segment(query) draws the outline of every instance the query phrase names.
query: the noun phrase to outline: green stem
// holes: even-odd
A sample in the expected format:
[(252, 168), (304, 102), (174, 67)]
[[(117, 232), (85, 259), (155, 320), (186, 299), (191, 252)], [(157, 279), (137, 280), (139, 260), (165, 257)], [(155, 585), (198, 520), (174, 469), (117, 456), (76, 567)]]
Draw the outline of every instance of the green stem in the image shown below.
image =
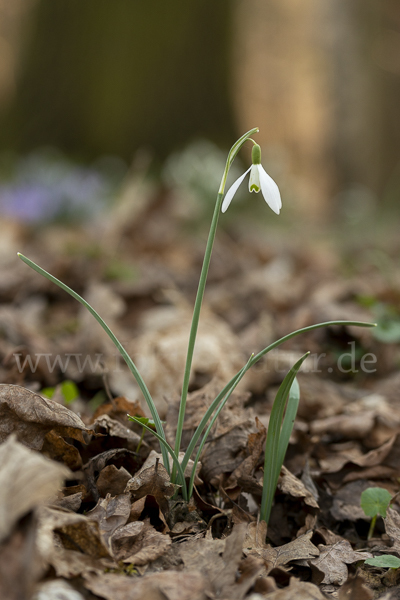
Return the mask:
[(191, 369), (198, 326), (201, 308), (211, 257), (213, 245), (215, 238), (224, 193), (219, 193), (217, 199), (211, 224), (204, 257), (203, 264), (198, 286), (193, 315), (189, 339), (182, 391), (179, 411), (175, 444), (175, 454), (179, 455), (187, 399)]
[(370, 540), (373, 536), (376, 522), (377, 518), (377, 515), (374, 515), (371, 520), (370, 526), (367, 538), (367, 540)]
[[(224, 194), (227, 177), (231, 164), (242, 146), (252, 134), (258, 132), (258, 128), (253, 128), (236, 141), (229, 152), (216, 201), (208, 238), (195, 302), (189, 339), (179, 411), (175, 444), (175, 454), (179, 456), (186, 406), (190, 376), (196, 339), (201, 309), (211, 257), (215, 237)], [(175, 481), (176, 474), (175, 467), (172, 468), (171, 482)]]
[(142, 433), (137, 447), (136, 449), (136, 453), (140, 452), (139, 451), (144, 438), (145, 430), (144, 426), (142, 429)]

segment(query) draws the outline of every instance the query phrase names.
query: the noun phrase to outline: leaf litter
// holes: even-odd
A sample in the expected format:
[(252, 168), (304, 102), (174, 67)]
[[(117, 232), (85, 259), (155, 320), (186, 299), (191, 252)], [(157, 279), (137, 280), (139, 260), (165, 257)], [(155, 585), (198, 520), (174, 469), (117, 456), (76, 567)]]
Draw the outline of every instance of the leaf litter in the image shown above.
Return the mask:
[[(202, 452), (192, 500), (187, 504), (174, 497), (176, 490), (161, 462), (157, 440), (127, 419), (126, 414), (145, 416), (138, 388), (95, 323), (58, 290), (9, 261), (2, 264), (0, 328), (0, 598), (8, 599), (46, 600), (61, 594), (70, 600), (150, 600), (261, 599), (282, 600), (332, 598), (359, 600), (397, 597), (398, 581), (384, 570), (363, 564), (366, 558), (389, 553), (400, 557), (399, 468), (400, 462), (399, 345), (375, 339), (371, 333), (352, 328), (329, 328), (289, 341), (279, 352), (271, 353), (244, 378), (219, 417)], [(338, 270), (338, 258), (326, 250), (322, 261), (309, 246), (299, 251), (293, 240), (282, 247), (236, 229), (217, 243), (195, 356), (183, 436), (184, 448), (209, 404), (226, 381), (244, 364), (250, 354), (291, 330), (320, 321), (338, 318), (374, 319), (359, 297), (371, 297), (383, 303), (400, 297), (399, 277), (387, 278), (358, 258), (359, 273), (344, 280)], [(104, 249), (85, 263), (74, 254), (62, 253), (54, 245), (55, 235), (27, 238), (26, 243), (42, 264), (96, 302), (143, 371), (165, 419), (168, 439), (173, 440), (177, 422), (178, 398), (192, 302), (201, 255), (201, 243), (170, 239), (133, 217), (121, 223), (103, 223)], [(278, 483), (269, 528), (256, 520), (262, 491), (263, 451), (272, 398), (288, 367), (307, 349), (320, 357), (315, 368), (306, 364), (299, 376), (301, 395), (298, 415)], [(385, 518), (378, 517), (373, 539), (367, 541), (369, 519), (360, 508), (361, 493), (369, 487), (384, 487), (394, 498)], [(351, 353), (353, 339), (357, 352), (377, 356), (376, 372), (344, 372), (337, 368), (339, 354)], [(126, 256), (134, 256), (136, 277), (129, 280), (107, 279), (107, 263), (122, 249)], [(46, 399), (40, 391), (68, 379), (76, 383), (81, 397), (66, 405), (60, 394)], [(74, 238), (82, 257), (99, 234), (89, 230)], [(64, 365), (49, 363), (45, 356), (71, 357)], [(91, 403), (96, 393), (104, 394), (100, 407)], [(35, 371), (25, 359), (40, 356)], [(77, 363), (77, 357), (92, 356), (91, 361)]]

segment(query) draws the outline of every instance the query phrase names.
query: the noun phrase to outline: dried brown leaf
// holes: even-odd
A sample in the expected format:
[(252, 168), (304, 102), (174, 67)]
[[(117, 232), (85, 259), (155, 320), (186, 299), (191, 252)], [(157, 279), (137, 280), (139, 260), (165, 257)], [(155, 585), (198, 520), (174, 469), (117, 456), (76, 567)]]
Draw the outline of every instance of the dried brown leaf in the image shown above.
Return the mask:
[(87, 513), (87, 517), (92, 520), (97, 522), (99, 526), (99, 531), (102, 536), (106, 546), (109, 547), (109, 539), (118, 528), (126, 524), (130, 515), (131, 505), (129, 494), (122, 494), (115, 497), (108, 496), (104, 499), (100, 499), (95, 507)]
[(267, 595), (268, 600), (326, 600), (326, 598), (318, 588), (316, 585), (306, 582), (302, 582), (292, 576), (290, 579), (289, 586), (272, 592)]
[(85, 587), (95, 594), (108, 600), (206, 600), (207, 583), (203, 575), (197, 571), (186, 572), (170, 571), (151, 574), (136, 578), (110, 574), (84, 574)]
[(337, 415), (318, 420), (318, 418), (310, 424), (310, 430), (313, 435), (334, 434), (335, 436), (339, 435), (344, 438), (351, 439), (362, 439), (368, 435), (374, 427), (375, 421), (375, 411), (366, 411), (363, 413), (359, 413), (355, 419), (353, 415), (343, 414)]
[(106, 403), (99, 406), (96, 410), (93, 417), (96, 420), (103, 415), (107, 415), (113, 419), (121, 420), (125, 423), (129, 424), (127, 418), (127, 414), (145, 417), (145, 414), (142, 409), (139, 401), (131, 401), (122, 396), (120, 397), (114, 398), (112, 403)]
[(116, 496), (123, 493), (128, 482), (131, 478), (130, 473), (123, 467), (118, 468), (114, 465), (108, 465), (101, 470), (96, 483), (100, 496), (104, 498), (108, 493), (112, 496)]
[(82, 573), (88, 568), (98, 570), (104, 568), (100, 559), (107, 559), (109, 554), (100, 534), (97, 522), (89, 520), (86, 516), (50, 507), (41, 507), (38, 512), (39, 518), (37, 544), (40, 554), (45, 563), (52, 565), (59, 576), (72, 577)]
[[(247, 484), (245, 491), (248, 491), (249, 485), (250, 482), (248, 480), (257, 464), (259, 457), (261, 454), (266, 437), (266, 429), (259, 419), (256, 416), (255, 423), (256, 421), (257, 432), (251, 433), (248, 438), (248, 444), (247, 449), (248, 455), (229, 477), (224, 486), (225, 491), (231, 499), (236, 500), (241, 491), (242, 485), (243, 483)], [(255, 478), (253, 482), (257, 485)]]
[(202, 464), (202, 476), (205, 480), (217, 485), (221, 475), (233, 473), (247, 457), (247, 448), (248, 440), (250, 435), (256, 433), (256, 428), (253, 419), (245, 419), (227, 432), (220, 435), (218, 427), (214, 432), (212, 440), (207, 445), (206, 449), (203, 453), (201, 458)]
[(392, 541), (393, 545), (392, 549), (400, 554), (400, 515), (397, 511), (390, 507), (387, 510), (387, 515), (384, 519), (385, 526), (386, 532)]
[(42, 574), (43, 569), (36, 551), (35, 553), (35, 535), (36, 523), (32, 513), (29, 517), (22, 520), (13, 531), (9, 537), (0, 545), (0, 597), (4, 600), (21, 600), (26, 598), (30, 598), (33, 591), (33, 586)]
[(58, 462), (62, 462), (74, 472), (82, 467), (82, 458), (77, 448), (67, 442), (59, 435), (54, 431), (50, 431), (45, 435), (44, 443), (41, 450), (44, 455)]
[(281, 470), (281, 474), (278, 482), (278, 486), (281, 491), (295, 498), (302, 498), (307, 505), (314, 508), (319, 508), (318, 503), (312, 494), (305, 486), (301, 480), (295, 477), (284, 465)]
[[(129, 445), (127, 446), (129, 450), (135, 450), (140, 442), (140, 436), (129, 428), (129, 422), (126, 424), (114, 419), (107, 414), (105, 414), (96, 418), (91, 427), (96, 432), (123, 439), (127, 441)], [(143, 440), (141, 444), (147, 445)]]
[(171, 546), (172, 542), (170, 536), (156, 531), (152, 525), (147, 521), (140, 521), (131, 523), (117, 529), (111, 538), (111, 544), (112, 552), (116, 560), (134, 564), (138, 566), (146, 565), (163, 555)]
[(350, 577), (339, 590), (339, 600), (370, 600), (374, 597), (374, 593), (369, 589), (365, 585), (365, 580), (360, 576), (356, 576), (354, 577)]
[(67, 408), (56, 402), (42, 397), (24, 388), (12, 385), (0, 384), (0, 443), (4, 441), (10, 433), (15, 433), (21, 443), (35, 450), (41, 450), (46, 434), (52, 430), (61, 436), (75, 439), (85, 443), (84, 432), (91, 433), (77, 415)]
[(171, 484), (168, 473), (164, 466), (160, 462), (154, 465), (146, 468), (142, 467), (128, 482), (126, 487), (125, 492), (130, 494), (133, 501), (139, 500), (145, 496), (150, 495), (154, 497), (164, 515), (168, 514), (168, 501), (178, 488), (175, 484)]
[(268, 544), (265, 545), (266, 525), (263, 521), (258, 524), (251, 523), (248, 527), (243, 549), (245, 554), (250, 555), (255, 555), (261, 557), (264, 561), (266, 569), (266, 574), (276, 567), (284, 567), (290, 562), (296, 560), (303, 560), (319, 556), (319, 550), (310, 540), (313, 534), (311, 531), (284, 545), (274, 548)]
[(342, 540), (332, 545), (325, 546), (319, 545), (320, 554), (318, 558), (311, 559), (309, 562), (313, 569), (314, 578), (316, 583), (320, 583), (337, 585), (343, 585), (347, 579), (348, 573), (347, 564), (351, 564), (360, 560), (364, 560), (373, 556), (368, 552), (357, 552), (353, 550), (350, 544), (347, 540)]
[(0, 541), (4, 540), (10, 533), (17, 520), (39, 505), (43, 503), (56, 493), (61, 486), (63, 480), (70, 475), (70, 471), (65, 467), (44, 457), (38, 453), (30, 450), (18, 442), (14, 436), (10, 436), (0, 447)]
[(55, 579), (43, 583), (36, 587), (35, 594), (32, 600), (85, 600), (83, 596), (65, 580), (61, 579)]

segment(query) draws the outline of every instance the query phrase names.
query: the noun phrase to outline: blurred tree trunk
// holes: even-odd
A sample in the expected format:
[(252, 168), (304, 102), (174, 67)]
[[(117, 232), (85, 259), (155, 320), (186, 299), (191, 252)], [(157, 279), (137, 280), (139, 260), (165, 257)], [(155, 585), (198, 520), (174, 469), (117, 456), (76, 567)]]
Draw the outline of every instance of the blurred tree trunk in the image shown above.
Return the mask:
[[(366, 200), (375, 194), (383, 195), (388, 180), (399, 160), (400, 117), (392, 110), (389, 118), (388, 97), (391, 104), (400, 100), (400, 68), (392, 77), (389, 85), (387, 72), (377, 58), (377, 49), (389, 25), (397, 30), (397, 51), (400, 50), (400, 13), (395, 14), (393, 2), (378, 3), (368, 0), (237, 0), (235, 13), (234, 82), (237, 118), (243, 131), (256, 123), (261, 129), (259, 139), (270, 152), (272, 169), (276, 158), (295, 193), (293, 200), (309, 218), (327, 218), (336, 212), (341, 197), (345, 205), (353, 185), (364, 191)], [(398, 69), (400, 61), (392, 47), (392, 58)], [(388, 118), (393, 119), (389, 129)], [(391, 14), (386, 16), (390, 4)], [(393, 139), (388, 146), (388, 137)]]
[(53, 144), (79, 156), (94, 156), (104, 153), (116, 153), (129, 159), (135, 149), (143, 145), (152, 147), (160, 157), (193, 137), (201, 135), (226, 144), (233, 138), (234, 130), (228, 95), (229, 31), (230, 0), (176, 0), (160, 1), (104, 0), (39, 0), (34, 11), (30, 38), (26, 44), (16, 96), (11, 109), (4, 115), (0, 143), (25, 151), (40, 145)]
[(8, 0), (0, 0), (0, 109), (4, 109), (11, 102), (16, 91), (16, 85), (19, 59), (22, 42), (22, 37), (26, 31), (27, 21), (31, 12), (35, 0), (14, 0), (11, 2)]

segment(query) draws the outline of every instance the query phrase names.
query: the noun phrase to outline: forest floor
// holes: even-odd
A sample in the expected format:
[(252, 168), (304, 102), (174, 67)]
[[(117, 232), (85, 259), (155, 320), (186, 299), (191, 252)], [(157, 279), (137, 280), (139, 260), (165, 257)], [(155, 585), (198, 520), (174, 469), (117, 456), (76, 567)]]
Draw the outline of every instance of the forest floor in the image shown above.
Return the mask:
[[(366, 558), (388, 554), (400, 557), (400, 509), (397, 500), (400, 477), (400, 274), (396, 241), (377, 248), (373, 240), (341, 243), (343, 238), (295, 236), (295, 226), (286, 233), (234, 222), (217, 234), (196, 347), (182, 445), (184, 449), (210, 402), (251, 355), (289, 332), (320, 322), (345, 319), (380, 323), (376, 329), (331, 326), (297, 336), (266, 356), (242, 381), (219, 417), (204, 450), (192, 500), (187, 504), (178, 498), (160, 459), (158, 441), (148, 432), (141, 441), (142, 430), (125, 415), (148, 415), (138, 386), (104, 331), (74, 299), (19, 261), (15, 251), (21, 251), (86, 298), (103, 317), (136, 362), (164, 420), (168, 440), (173, 444), (192, 309), (206, 238), (183, 226), (167, 195), (159, 193), (132, 217), (122, 208), (91, 228), (51, 226), (35, 230), (9, 222), (2, 226), (0, 277), (0, 597), (5, 600), (37, 599), (176, 600), (308, 599), (331, 598), (358, 600), (400, 598), (400, 571), (365, 565)], [(311, 352), (298, 377), (301, 393), (298, 414), (279, 481), (268, 529), (258, 520), (264, 457), (263, 449), (273, 398), (288, 369), (307, 351)], [(370, 487), (386, 488), (393, 499), (384, 519), (379, 516), (372, 538), (367, 540), (370, 522), (360, 505), (361, 492)]]

